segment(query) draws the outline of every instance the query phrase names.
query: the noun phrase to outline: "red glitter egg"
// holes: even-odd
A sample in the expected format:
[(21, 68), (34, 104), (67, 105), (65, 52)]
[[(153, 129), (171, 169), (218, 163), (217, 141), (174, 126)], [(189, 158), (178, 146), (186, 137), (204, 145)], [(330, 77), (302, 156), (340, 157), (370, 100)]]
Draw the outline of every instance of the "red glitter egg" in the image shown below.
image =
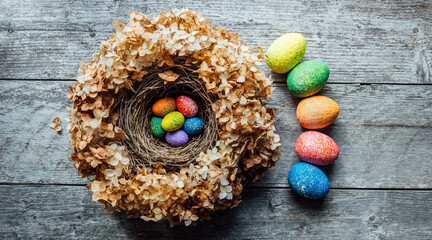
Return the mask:
[(193, 117), (197, 115), (198, 111), (198, 106), (196, 102), (191, 98), (187, 96), (179, 96), (176, 100), (176, 105), (178, 110), (186, 117)]
[(332, 163), (338, 158), (339, 154), (339, 149), (335, 141), (328, 136), (322, 133), (315, 131), (306, 131), (299, 136), (296, 142), (295, 148), (296, 152), (302, 161), (317, 165), (327, 165)]

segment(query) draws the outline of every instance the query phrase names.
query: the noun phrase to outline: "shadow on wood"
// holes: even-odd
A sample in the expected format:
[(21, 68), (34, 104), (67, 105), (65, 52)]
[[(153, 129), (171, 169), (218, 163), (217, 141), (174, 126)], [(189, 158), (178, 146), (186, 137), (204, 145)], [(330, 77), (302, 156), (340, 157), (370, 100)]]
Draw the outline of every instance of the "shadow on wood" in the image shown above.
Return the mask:
[(177, 225), (179, 226), (170, 227), (168, 221), (156, 222), (147, 222), (141, 219), (136, 219), (128, 218), (122, 213), (117, 213), (113, 214), (114, 219), (118, 222), (118, 225), (124, 229), (128, 239), (141, 239), (145, 238), (154, 239), (207, 239), (211, 234), (211, 238), (224, 239), (229, 238), (231, 231), (229, 226), (233, 226), (231, 219), (235, 219), (236, 211), (235, 209), (231, 209), (224, 211), (218, 211), (212, 214), (212, 216), (210, 220), (199, 222), (195, 225), (191, 226)]
[(289, 198), (292, 198), (295, 203), (297, 206), (298, 207), (309, 210), (324, 210), (326, 206), (326, 202), (325, 198), (321, 199), (309, 199), (302, 197), (301, 196), (297, 194), (291, 189), (290, 191), (287, 191), (287, 194), (290, 194)]

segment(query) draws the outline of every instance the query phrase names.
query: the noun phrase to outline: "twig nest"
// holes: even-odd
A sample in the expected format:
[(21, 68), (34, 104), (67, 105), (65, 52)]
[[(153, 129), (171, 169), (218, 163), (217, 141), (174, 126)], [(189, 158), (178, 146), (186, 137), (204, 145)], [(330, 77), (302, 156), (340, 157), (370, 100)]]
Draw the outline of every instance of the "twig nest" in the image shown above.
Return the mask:
[[(184, 9), (163, 13), (151, 20), (145, 14), (131, 12), (128, 24), (114, 21), (115, 33), (101, 44), (100, 51), (94, 54), (90, 63), (81, 64), (79, 76), (68, 97), (72, 100), (68, 130), (71, 135), (70, 142), (74, 150), (70, 157), (79, 171), (84, 177), (92, 176), (92, 182), (88, 187), (93, 193), (93, 199), (116, 211), (125, 211), (129, 216), (156, 221), (167, 219), (173, 224), (183, 223), (187, 226), (199, 219), (208, 219), (211, 211), (235, 207), (239, 204), (243, 180), (256, 181), (267, 167), (273, 167), (280, 156), (280, 140), (273, 126), (275, 111), (264, 106), (271, 96), (271, 82), (256, 66), (261, 65), (264, 55), (260, 47), (253, 49), (239, 40), (237, 35), (220, 28), (214, 28), (194, 11)], [(193, 97), (200, 109), (197, 116), (204, 121), (204, 131), (183, 147), (173, 147), (155, 138), (148, 127), (153, 114), (151, 105), (159, 98), (171, 96), (176, 93)]]

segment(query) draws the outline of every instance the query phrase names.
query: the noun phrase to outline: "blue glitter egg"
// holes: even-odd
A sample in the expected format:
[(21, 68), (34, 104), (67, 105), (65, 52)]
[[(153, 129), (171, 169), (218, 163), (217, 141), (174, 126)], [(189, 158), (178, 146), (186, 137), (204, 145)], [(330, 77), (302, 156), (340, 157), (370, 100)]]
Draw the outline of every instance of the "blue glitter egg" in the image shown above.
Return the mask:
[(202, 120), (196, 117), (192, 117), (194, 118), (189, 118), (185, 120), (183, 127), (183, 129), (187, 134), (192, 135), (196, 135), (200, 133), (203, 129), (204, 128), (204, 124)]
[(295, 192), (301, 196), (312, 199), (319, 199), (324, 197), (329, 192), (330, 186), (329, 181), (327, 177), (322, 170), (315, 166), (308, 163), (301, 162), (294, 165), (291, 169), (288, 175), (288, 182), (290, 186)]

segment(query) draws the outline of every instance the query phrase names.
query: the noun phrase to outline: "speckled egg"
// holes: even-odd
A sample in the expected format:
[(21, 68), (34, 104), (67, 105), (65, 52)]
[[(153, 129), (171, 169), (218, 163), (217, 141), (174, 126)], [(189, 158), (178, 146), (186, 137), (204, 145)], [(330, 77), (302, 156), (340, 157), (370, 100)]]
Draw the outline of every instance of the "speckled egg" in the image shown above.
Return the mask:
[(172, 98), (164, 98), (159, 100), (153, 105), (152, 109), (153, 113), (158, 116), (163, 117), (169, 113), (175, 111), (176, 107), (176, 104), (174, 99)]
[(165, 137), (166, 141), (171, 145), (175, 147), (183, 146), (187, 144), (189, 140), (189, 138), (186, 132), (182, 130), (176, 130), (178, 131), (168, 132), (167, 133)]
[(183, 129), (187, 134), (192, 135), (196, 135), (200, 133), (204, 128), (204, 124), (202, 120), (200, 118), (194, 117), (193, 118), (189, 118), (185, 120), (184, 124)]
[(198, 106), (196, 102), (191, 98), (187, 96), (179, 96), (176, 100), (176, 105), (178, 110), (186, 117), (193, 117), (197, 115), (198, 111)]
[(289, 71), (299, 63), (303, 57), (306, 49), (306, 41), (303, 35), (296, 33), (288, 33), (276, 39), (270, 46), (266, 52), (267, 57), (266, 61), (268, 65), (274, 72), (279, 73), (285, 73)]
[(311, 96), (320, 91), (325, 85), (328, 79), (330, 72), (329, 68), (324, 62), (316, 60), (309, 60), (301, 63), (294, 68), (289, 74), (287, 78), (287, 85), (292, 94), (298, 97), (302, 97), (302, 98)]
[(159, 117), (152, 117), (150, 121), (150, 129), (152, 133), (155, 137), (160, 138), (164, 136), (165, 132), (162, 127), (161, 123), (162, 123), (163, 118)]
[(302, 161), (317, 165), (327, 165), (333, 163), (338, 158), (339, 154), (339, 149), (335, 141), (325, 134), (315, 131), (306, 131), (299, 136), (296, 142), (295, 151)]
[(163, 119), (161, 124), (163, 129), (166, 131), (174, 131), (180, 129), (183, 125), (185, 120), (184, 115), (177, 111), (175, 111), (167, 114)]
[(335, 121), (339, 114), (340, 109), (337, 103), (331, 99), (327, 97), (323, 96), (314, 96), (302, 100), (298, 105), (296, 114), (299, 122), (304, 128), (311, 129), (318, 129), (323, 128), (329, 125)]
[(319, 199), (324, 197), (329, 192), (330, 186), (329, 181), (327, 177), (322, 170), (312, 164), (301, 162), (294, 165), (291, 169), (288, 175), (288, 182), (292, 190), (301, 196), (312, 199)]

